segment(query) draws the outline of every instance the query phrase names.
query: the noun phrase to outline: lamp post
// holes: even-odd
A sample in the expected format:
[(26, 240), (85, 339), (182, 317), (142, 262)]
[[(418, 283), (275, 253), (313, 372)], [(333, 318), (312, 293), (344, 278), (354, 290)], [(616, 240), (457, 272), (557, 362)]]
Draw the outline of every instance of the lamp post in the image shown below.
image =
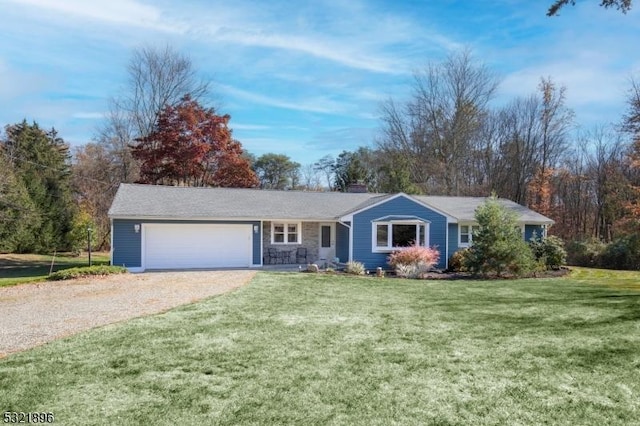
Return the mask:
[(91, 253), (91, 228), (89, 227), (87, 227), (87, 235), (88, 253), (88, 258), (89, 266), (92, 266)]

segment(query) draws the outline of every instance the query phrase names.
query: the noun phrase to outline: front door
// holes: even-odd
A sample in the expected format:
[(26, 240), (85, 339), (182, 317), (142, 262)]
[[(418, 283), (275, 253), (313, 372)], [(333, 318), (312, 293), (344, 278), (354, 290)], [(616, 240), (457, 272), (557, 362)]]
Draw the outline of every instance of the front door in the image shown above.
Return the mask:
[(325, 265), (334, 261), (336, 251), (335, 248), (335, 223), (321, 223), (319, 231), (320, 236), (319, 240), (319, 259), (320, 263)]

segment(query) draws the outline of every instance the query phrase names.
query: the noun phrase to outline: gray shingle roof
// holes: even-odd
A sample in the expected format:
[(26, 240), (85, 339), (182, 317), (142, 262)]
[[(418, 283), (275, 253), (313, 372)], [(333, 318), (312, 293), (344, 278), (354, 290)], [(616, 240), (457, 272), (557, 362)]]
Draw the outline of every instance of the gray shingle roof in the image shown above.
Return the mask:
[(331, 220), (379, 195), (367, 193), (360, 194), (331, 192), (280, 191), (252, 189), (212, 188), (197, 188), (128, 184), (121, 184), (109, 212), (109, 216), (116, 217), (191, 218), (269, 219)]
[[(364, 209), (393, 195), (386, 194), (324, 192), (284, 191), (249, 189), (215, 188), (195, 188), (164, 186), (129, 184), (121, 184), (109, 212), (109, 217), (154, 218), (172, 218), (207, 219), (211, 218), (244, 219), (263, 219), (332, 220), (350, 213)], [(482, 197), (411, 196), (417, 200), (435, 208), (461, 221), (473, 221), (475, 209), (487, 199)], [(512, 201), (501, 199), (501, 203), (518, 214), (521, 221), (533, 223), (553, 223), (550, 219)]]
[[(441, 196), (414, 196), (414, 198), (428, 205), (433, 206), (455, 218), (459, 221), (475, 221), (475, 210), (488, 199), (485, 197), (463, 197)], [(518, 215), (518, 220), (530, 223), (550, 224), (554, 222), (545, 216), (538, 213), (526, 207), (509, 200), (502, 198), (498, 200), (500, 204), (513, 211)]]

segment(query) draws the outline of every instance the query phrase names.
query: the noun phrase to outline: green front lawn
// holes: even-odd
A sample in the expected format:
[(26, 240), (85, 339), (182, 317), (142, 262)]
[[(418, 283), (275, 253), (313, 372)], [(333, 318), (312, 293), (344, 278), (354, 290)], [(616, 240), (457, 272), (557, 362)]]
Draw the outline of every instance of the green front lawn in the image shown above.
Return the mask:
[[(85, 252), (82, 256), (56, 255), (55, 257), (48, 255), (22, 254), (0, 254), (0, 287), (32, 282), (37, 282), (45, 280), (49, 274), (53, 262), (53, 272), (66, 269), (88, 265), (88, 257)], [(97, 265), (108, 265), (110, 260), (110, 253), (100, 252), (98, 253), (92, 253), (92, 264)]]
[(104, 327), (0, 360), (0, 409), (11, 411), (51, 411), (61, 424), (256, 424), (419, 424), (510, 425), (555, 424), (577, 425), (636, 424), (640, 421), (640, 291), (603, 286), (607, 277), (481, 281), (416, 281), (291, 273), (259, 273), (252, 283), (234, 292), (162, 314)]

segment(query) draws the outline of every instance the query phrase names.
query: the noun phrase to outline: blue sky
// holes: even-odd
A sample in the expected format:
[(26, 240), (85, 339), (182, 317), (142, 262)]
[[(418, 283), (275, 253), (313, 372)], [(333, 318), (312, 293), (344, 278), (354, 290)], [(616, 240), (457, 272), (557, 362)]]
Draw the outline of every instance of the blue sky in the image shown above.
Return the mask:
[(625, 109), (625, 93), (632, 75), (639, 76), (640, 6), (625, 15), (598, 7), (599, 0), (583, 0), (563, 10), (560, 17), (549, 18), (544, 15), (551, 0), (402, 1), (344, 0), (305, 1), (117, 0), (0, 0), (0, 124), (5, 125), (27, 119), (48, 128), (54, 126), (65, 140), (75, 146), (91, 141), (107, 107), (107, 100), (125, 87), (126, 65), (132, 50), (143, 45), (170, 46), (190, 56), (197, 70), (213, 82), (213, 91), (221, 112), (230, 114), (234, 135), (248, 151), (258, 155), (268, 152), (282, 153), (305, 165), (324, 156), (373, 144), (379, 127), (379, 106), (386, 98), (406, 99), (414, 71), (465, 47), (502, 78), (496, 104), (535, 92), (541, 76), (549, 76), (567, 88), (567, 104), (576, 112), (576, 124), (585, 129), (618, 121)]

